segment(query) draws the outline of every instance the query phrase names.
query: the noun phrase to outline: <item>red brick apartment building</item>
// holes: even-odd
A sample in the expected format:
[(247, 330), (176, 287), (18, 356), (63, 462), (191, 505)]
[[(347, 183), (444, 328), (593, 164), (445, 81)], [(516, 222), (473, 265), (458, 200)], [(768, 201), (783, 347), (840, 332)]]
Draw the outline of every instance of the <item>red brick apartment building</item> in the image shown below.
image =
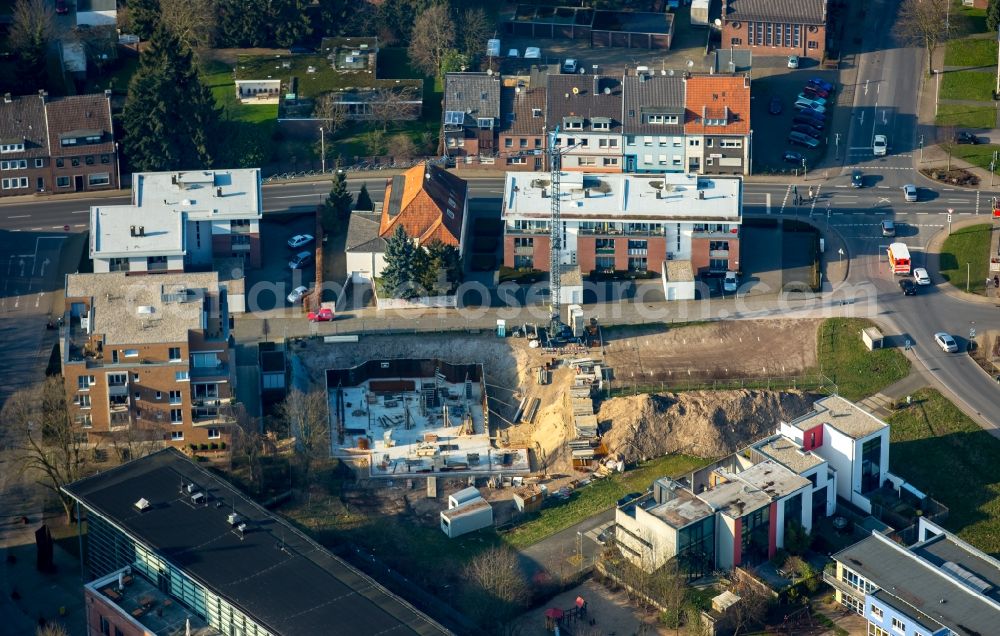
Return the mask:
[(751, 48), (755, 55), (796, 55), (822, 60), (826, 50), (827, 0), (722, 0), (722, 47)]

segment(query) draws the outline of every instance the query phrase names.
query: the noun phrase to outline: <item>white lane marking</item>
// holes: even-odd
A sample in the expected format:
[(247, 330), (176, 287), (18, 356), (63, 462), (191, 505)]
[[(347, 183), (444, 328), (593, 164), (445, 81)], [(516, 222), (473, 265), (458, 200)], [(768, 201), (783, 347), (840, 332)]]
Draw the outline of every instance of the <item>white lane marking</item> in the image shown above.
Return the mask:
[(277, 196), (271, 197), (269, 198), (278, 199), (303, 198), (314, 198), (323, 196), (323, 193), (311, 193), (309, 194), (293, 195)]
[(946, 199), (947, 202), (952, 203), (969, 203), (970, 201), (966, 199)]
[(89, 213), (89, 210), (85, 210), (83, 211), (74, 211), (70, 213), (72, 214), (85, 214)]
[(31, 215), (16, 215), (12, 216), (9, 216), (6, 218), (11, 219), (30, 218)]

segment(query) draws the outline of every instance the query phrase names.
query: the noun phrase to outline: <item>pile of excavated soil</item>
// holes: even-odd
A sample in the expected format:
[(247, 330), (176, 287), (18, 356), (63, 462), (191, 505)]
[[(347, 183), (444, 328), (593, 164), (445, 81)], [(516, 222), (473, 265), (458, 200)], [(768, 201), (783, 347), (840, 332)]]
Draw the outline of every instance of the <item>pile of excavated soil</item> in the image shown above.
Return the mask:
[(678, 393), (646, 394), (608, 399), (601, 404), (598, 419), (605, 433), (603, 439), (611, 455), (620, 455), (628, 461), (650, 458), (669, 453), (680, 452), (703, 457), (718, 457), (734, 452), (747, 443), (774, 432), (780, 421), (787, 421), (811, 411), (816, 396), (799, 391), (765, 391), (736, 390), (732, 391), (705, 391)]

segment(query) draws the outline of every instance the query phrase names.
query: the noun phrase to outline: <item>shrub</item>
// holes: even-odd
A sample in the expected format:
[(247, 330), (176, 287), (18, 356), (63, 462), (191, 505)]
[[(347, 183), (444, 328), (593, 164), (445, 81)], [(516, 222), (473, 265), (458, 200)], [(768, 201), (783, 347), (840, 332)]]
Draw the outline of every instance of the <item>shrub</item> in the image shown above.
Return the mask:
[(203, 443), (201, 444), (200, 445), (200, 450), (204, 451), (208, 450), (208, 444), (204, 443)]
[(218, 444), (214, 442), (213, 442), (209, 444), (210, 451), (211, 450), (218, 450)]
[(221, 442), (219, 446), (220, 446), (220, 449), (225, 450), (226, 448), (226, 444), (225, 442)]

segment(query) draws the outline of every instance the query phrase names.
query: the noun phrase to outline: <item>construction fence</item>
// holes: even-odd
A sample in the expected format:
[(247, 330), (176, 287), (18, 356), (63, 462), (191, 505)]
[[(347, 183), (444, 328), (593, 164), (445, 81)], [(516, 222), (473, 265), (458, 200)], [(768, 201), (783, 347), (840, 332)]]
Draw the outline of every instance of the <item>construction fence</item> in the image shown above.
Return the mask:
[(822, 373), (813, 375), (724, 378), (700, 378), (694, 377), (682, 380), (653, 380), (637, 382), (614, 380), (605, 381), (605, 398), (634, 395), (646, 393), (678, 392), (708, 390), (771, 390), (794, 389), (810, 391), (827, 394), (838, 393), (837, 384)]

